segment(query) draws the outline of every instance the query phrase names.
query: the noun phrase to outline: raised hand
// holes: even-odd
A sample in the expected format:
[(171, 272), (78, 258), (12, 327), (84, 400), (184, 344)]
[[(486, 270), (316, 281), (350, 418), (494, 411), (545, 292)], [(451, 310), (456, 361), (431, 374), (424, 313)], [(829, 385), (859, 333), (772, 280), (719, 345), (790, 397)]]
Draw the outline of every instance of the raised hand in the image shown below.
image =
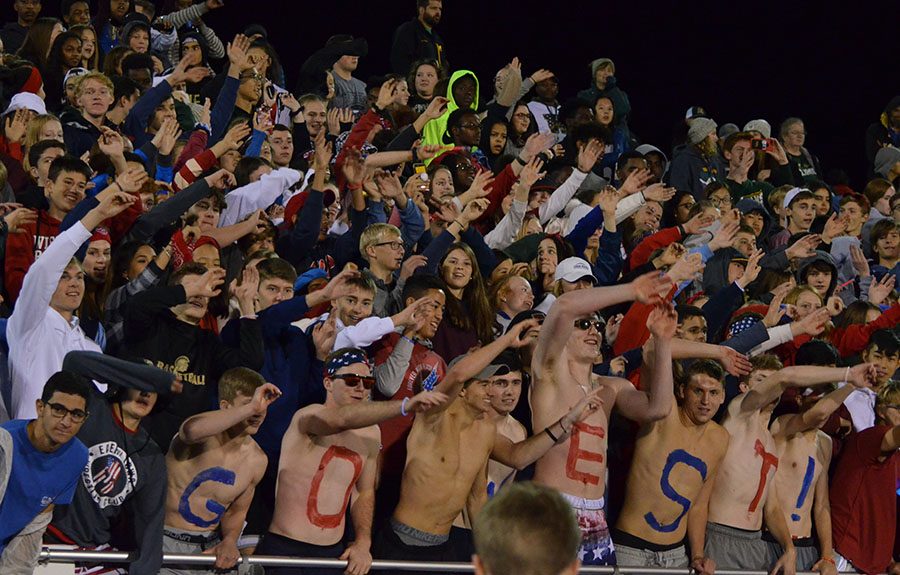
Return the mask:
[(869, 288), (868, 295), (868, 301), (874, 305), (881, 305), (894, 289), (896, 278), (892, 273), (887, 273), (879, 280), (873, 281)]
[(661, 183), (655, 183), (648, 186), (642, 190), (645, 199), (659, 202), (661, 203), (667, 201), (673, 197), (676, 191), (675, 187), (668, 187)]
[(649, 169), (638, 169), (629, 173), (619, 190), (623, 197), (629, 195), (640, 192), (641, 190), (645, 188), (647, 181), (651, 180), (652, 174)]
[(125, 148), (123, 137), (117, 132), (105, 126), (100, 126), (101, 135), (97, 141), (98, 147), (102, 153), (111, 158), (118, 158), (123, 156)]
[(236, 68), (238, 72), (242, 72), (253, 67), (253, 64), (249, 57), (247, 52), (250, 48), (251, 42), (249, 38), (242, 34), (237, 34), (231, 43), (227, 43), (227, 55), (230, 62)]
[(746, 356), (727, 346), (718, 346), (720, 354), (718, 359), (728, 373), (737, 377), (749, 374), (752, 368), (752, 365)]
[(143, 168), (137, 167), (128, 168), (124, 173), (118, 175), (115, 179), (115, 182), (122, 191), (132, 193), (138, 192), (149, 178), (147, 173)]
[(541, 171), (544, 161), (537, 156), (525, 165), (519, 175), (519, 179), (518, 183), (528, 189), (537, 181), (545, 175), (545, 173)]
[(267, 135), (271, 135), (274, 127), (268, 108), (262, 107), (253, 114), (253, 130), (265, 133)]
[(468, 224), (480, 218), (490, 204), (489, 200), (485, 198), (479, 198), (468, 203), (465, 207), (460, 217), (462, 219)]
[(409, 305), (400, 312), (392, 317), (395, 326), (410, 327), (415, 327), (423, 318), (423, 314), (429, 310), (436, 303), (433, 299), (427, 296), (418, 299)]
[(409, 413), (418, 413), (423, 412), (435, 407), (442, 405), (448, 401), (448, 396), (442, 392), (432, 391), (422, 391), (410, 398), (407, 404), (406, 411)]
[(689, 253), (678, 259), (671, 267), (666, 274), (670, 280), (676, 284), (687, 280), (691, 280), (698, 276), (703, 270), (705, 266), (702, 260), (701, 254), (697, 253)]
[(326, 114), (326, 125), (327, 125), (329, 134), (336, 136), (340, 135), (341, 131), (339, 118), (340, 110), (337, 108), (331, 108)]
[(101, 200), (99, 205), (92, 210), (92, 212), (96, 210), (96, 213), (101, 216), (101, 221), (107, 219), (112, 218), (123, 212), (134, 203), (135, 196), (124, 192), (116, 192), (106, 196)]
[(247, 122), (240, 122), (231, 127), (224, 136), (222, 141), (226, 144), (229, 150), (237, 150), (243, 145), (244, 141), (251, 133), (251, 128)]
[(593, 168), (596, 163), (603, 155), (603, 146), (596, 140), (592, 139), (578, 151), (577, 164), (579, 170), (583, 173), (589, 173)]
[(763, 250), (755, 249), (751, 254), (748, 260), (747, 264), (741, 277), (737, 281), (741, 288), (745, 288), (756, 279), (761, 271), (759, 263), (764, 254)]
[(27, 127), (27, 109), (19, 108), (11, 115), (7, 116), (4, 127), (4, 135), (9, 143), (21, 142), (24, 138)]
[(423, 255), (412, 255), (404, 261), (401, 267), (399, 277), (403, 282), (414, 274), (415, 270), (427, 264), (427, 257)]
[(221, 291), (221, 287), (225, 279), (225, 270), (220, 268), (211, 268), (201, 276), (191, 275), (185, 277), (182, 282), (182, 285), (188, 298), (195, 297), (205, 297), (209, 298), (216, 297)]
[(251, 315), (255, 313), (255, 304), (258, 296), (258, 292), (260, 277), (256, 266), (246, 266), (242, 273), (241, 282), (238, 286), (235, 279), (232, 283), (231, 291), (238, 301), (239, 306), (243, 315)]
[(677, 329), (677, 315), (673, 303), (660, 301), (655, 306), (648, 317), (647, 326), (651, 334), (658, 339), (662, 339), (671, 340), (674, 336)]
[(37, 211), (23, 207), (19, 204), (5, 204), (5, 206), (13, 205), (18, 206), (4, 215), (3, 218), (6, 223), (7, 227), (9, 233), (17, 233), (25, 231), (25, 226), (33, 224), (37, 221)]
[(851, 262), (854, 269), (860, 278), (868, 277), (870, 274), (870, 269), (868, 261), (859, 245), (851, 244), (850, 247)]
[(843, 301), (840, 297), (836, 296), (832, 296), (828, 298), (825, 306), (829, 313), (832, 317), (839, 315), (843, 311), (844, 307)]
[(784, 283), (772, 290), (773, 298), (770, 303), (763, 321), (767, 328), (774, 327), (779, 324), (786, 312), (786, 309), (782, 308), (782, 303), (784, 298), (790, 289), (790, 284)]
[(850, 368), (847, 374), (847, 382), (858, 388), (867, 388), (871, 389), (876, 386), (879, 373), (877, 364), (872, 363), (867, 363), (863, 364), (859, 364)]
[(440, 152), (442, 147), (438, 145), (431, 144), (427, 145), (419, 146), (414, 149), (416, 156), (413, 161), (424, 161), (428, 159), (432, 158)]
[(216, 189), (222, 191), (227, 189), (232, 186), (236, 185), (236, 179), (232, 173), (225, 169), (221, 169), (206, 177), (205, 179), (210, 188)]
[(404, 193), (403, 187), (400, 182), (399, 176), (398, 174), (384, 171), (378, 171), (374, 177), (375, 184), (377, 185), (379, 193), (383, 196), (389, 198), (397, 198)]
[(697, 214), (687, 221), (682, 226), (686, 234), (690, 235), (697, 234), (712, 224), (714, 220), (714, 218), (701, 212)]
[(823, 240), (827, 242), (836, 237), (846, 235), (847, 227), (847, 221), (837, 215), (839, 214), (833, 213), (826, 222), (821, 235)]
[(604, 403), (600, 396), (605, 387), (599, 387), (587, 394), (574, 406), (570, 410), (562, 419), (563, 428), (567, 434), (571, 432), (573, 425), (585, 419), (600, 409)]
[(687, 252), (687, 248), (682, 244), (678, 242), (674, 242), (665, 248), (662, 253), (658, 256), (659, 262), (662, 266), (672, 266), (684, 256)]
[(383, 110), (389, 106), (393, 102), (397, 83), (397, 79), (390, 79), (383, 83), (379, 90), (375, 105), (378, 110)]
[(277, 400), (283, 394), (278, 387), (271, 383), (266, 383), (255, 389), (250, 405), (254, 415), (260, 415), (265, 414), (269, 406)]
[(171, 154), (176, 142), (182, 133), (177, 120), (174, 118), (167, 118), (162, 124), (158, 132), (159, 140), (154, 137), (154, 142), (161, 156), (167, 156)]
[(204, 103), (198, 114), (197, 122), (206, 126), (211, 126), (211, 101), (209, 98), (205, 98)]
[(728, 247), (730, 247), (735, 235), (739, 229), (739, 224), (735, 223), (723, 223), (717, 232), (714, 233), (712, 239), (709, 243), (709, 248), (714, 251)]
[(533, 333), (529, 334), (530, 330), (540, 327), (541, 323), (538, 319), (533, 318), (520, 322), (512, 327), (503, 337), (507, 338), (507, 347), (511, 349), (517, 349), (528, 345), (534, 341), (538, 336), (537, 330)]
[(556, 142), (556, 136), (551, 133), (533, 133), (526, 141), (523, 151), (523, 159), (529, 160), (538, 154), (551, 148)]
[(547, 79), (554, 77), (554, 73), (548, 70), (544, 69), (539, 69), (533, 73), (532, 73), (530, 77), (534, 83), (538, 83)]
[(794, 242), (791, 246), (786, 249), (785, 253), (790, 260), (808, 258), (815, 254), (815, 250), (820, 242), (820, 236), (817, 234), (809, 234)]
[(314, 327), (312, 335), (318, 358), (323, 361), (331, 353), (337, 334), (335, 319), (336, 321), (336, 314), (331, 314), (327, 320)]
[(494, 176), (490, 171), (482, 170), (474, 177), (472, 183), (466, 192), (464, 193), (465, 199), (464, 203), (469, 202), (473, 199), (483, 198), (488, 195), (490, 191), (489, 188), (494, 180)]
[(619, 201), (619, 195), (617, 190), (611, 186), (607, 186), (598, 194), (596, 201), (601, 210), (605, 214), (609, 214), (614, 215)]
[(800, 333), (807, 334), (814, 337), (823, 332), (830, 317), (830, 313), (826, 306), (811, 313), (802, 319), (795, 322), (796, 331), (792, 330), (795, 336)]
[(427, 120), (435, 119), (443, 115), (446, 111), (449, 100), (445, 97), (439, 96), (435, 96), (424, 111), (423, 114)]
[[(314, 157), (314, 168), (318, 171), (322, 171), (326, 170), (333, 154), (333, 146), (331, 142), (326, 139), (324, 131), (320, 131), (315, 138), (314, 143), (315, 154)], [(358, 159), (358, 150), (355, 155)]]
[(300, 105), (294, 95), (289, 92), (284, 92), (286, 93), (282, 93), (281, 100), (282, 105), (290, 111), (291, 115), (293, 115), (300, 111)]
[(346, 153), (343, 165), (343, 173), (349, 184), (360, 186), (366, 174), (366, 169), (364, 161), (358, 148), (349, 148)]
[(349, 295), (351, 291), (356, 288), (348, 284), (349, 280), (360, 277), (360, 272), (354, 268), (348, 268), (343, 270), (333, 278), (321, 291), (323, 296), (325, 296), (328, 300), (332, 300)]
[(646, 304), (658, 302), (668, 292), (671, 287), (672, 283), (668, 277), (657, 272), (650, 272), (640, 276), (631, 282), (630, 286), (633, 291), (635, 301)]

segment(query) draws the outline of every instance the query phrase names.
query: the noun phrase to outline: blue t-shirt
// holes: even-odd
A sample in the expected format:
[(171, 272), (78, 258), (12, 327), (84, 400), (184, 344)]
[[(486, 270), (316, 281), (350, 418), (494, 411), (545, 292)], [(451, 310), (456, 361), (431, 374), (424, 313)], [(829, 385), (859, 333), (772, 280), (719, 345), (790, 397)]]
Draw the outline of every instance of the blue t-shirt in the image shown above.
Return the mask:
[(12, 538), (16, 535), (50, 504), (67, 504), (72, 501), (79, 478), (87, 462), (88, 452), (84, 444), (76, 437), (52, 453), (45, 453), (37, 450), (29, 440), (27, 430), (28, 420), (13, 420), (0, 425), (11, 436), (13, 445), (12, 464), (6, 491), (0, 502), (0, 555)]

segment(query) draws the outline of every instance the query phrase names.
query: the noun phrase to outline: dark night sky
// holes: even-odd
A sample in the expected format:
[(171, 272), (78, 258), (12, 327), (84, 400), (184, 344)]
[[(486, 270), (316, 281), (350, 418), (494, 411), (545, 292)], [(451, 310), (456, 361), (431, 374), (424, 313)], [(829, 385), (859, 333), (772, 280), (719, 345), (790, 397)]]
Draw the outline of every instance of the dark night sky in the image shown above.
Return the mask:
[[(571, 0), (532, 2), (444, 0), (444, 16), (438, 30), (445, 40), (452, 67), (474, 69), (489, 93), (493, 73), (513, 56), (521, 57), (526, 75), (538, 67), (551, 68), (559, 77), (561, 101), (588, 85), (588, 61), (599, 56), (611, 57), (616, 62), (619, 85), (627, 91), (633, 107), (631, 127), (643, 140), (667, 149), (673, 128), (689, 105), (703, 105), (719, 124), (727, 122), (743, 123), (758, 116), (767, 119), (775, 129), (783, 118), (798, 115), (806, 121), (808, 148), (820, 157), (824, 168), (847, 168), (857, 189), (861, 189), (866, 168), (863, 147), (863, 133), (893, 95), (900, 93), (900, 2), (893, 0), (831, 3), (757, 0), (748, 2), (696, 1), (594, 2)], [(251, 21), (265, 24), (286, 68), (290, 89), (299, 65), (333, 33), (347, 33), (368, 38), (370, 55), (361, 62), (359, 77), (387, 72), (391, 36), (395, 26), (414, 15), (414, 0), (317, 2), (280, 0), (225, 0), (227, 6), (206, 17), (224, 40)], [(56, 0), (45, 0), (43, 14), (57, 13)], [(4, 17), (12, 17), (11, 2), (5, 2)], [(243, 15), (246, 6), (253, 6), (254, 15)]]

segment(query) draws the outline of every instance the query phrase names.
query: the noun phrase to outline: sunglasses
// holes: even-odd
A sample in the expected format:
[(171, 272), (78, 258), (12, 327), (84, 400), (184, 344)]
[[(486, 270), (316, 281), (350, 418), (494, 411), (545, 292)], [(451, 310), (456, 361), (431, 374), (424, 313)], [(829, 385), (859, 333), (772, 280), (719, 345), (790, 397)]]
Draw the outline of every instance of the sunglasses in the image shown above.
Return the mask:
[(357, 387), (361, 382), (366, 390), (373, 388), (376, 380), (374, 376), (367, 376), (355, 374), (337, 374), (332, 378), (343, 380), (348, 387)]
[(592, 325), (598, 333), (601, 333), (603, 329), (603, 323), (598, 320), (583, 319), (579, 319), (574, 321), (574, 327), (580, 330), (588, 331)]

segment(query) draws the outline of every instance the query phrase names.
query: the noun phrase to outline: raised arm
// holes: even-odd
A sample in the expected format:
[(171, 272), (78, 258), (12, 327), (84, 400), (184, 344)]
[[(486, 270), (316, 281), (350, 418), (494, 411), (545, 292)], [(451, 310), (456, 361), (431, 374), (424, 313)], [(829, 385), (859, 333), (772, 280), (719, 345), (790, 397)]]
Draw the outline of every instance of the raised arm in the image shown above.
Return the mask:
[(626, 417), (640, 423), (650, 422), (666, 417), (672, 408), (674, 398), (671, 342), (677, 327), (677, 316), (673, 304), (668, 303), (655, 306), (648, 319), (647, 326), (653, 335), (645, 349), (644, 365), (652, 365), (652, 373), (647, 391), (635, 389), (630, 383), (623, 381), (616, 396), (616, 407)]
[(401, 401), (391, 401), (363, 402), (335, 408), (325, 407), (308, 414), (298, 416), (298, 427), (301, 433), (320, 436), (336, 434), (346, 430), (363, 428), (383, 422), (396, 417), (403, 417), (412, 413), (418, 413), (447, 402), (447, 396), (440, 392), (423, 391), (411, 398), (406, 398)]
[(270, 383), (266, 383), (255, 390), (252, 400), (248, 403), (240, 406), (205, 412), (191, 417), (182, 423), (175, 440), (188, 445), (200, 443), (221, 433), (246, 420), (256, 416), (265, 414), (269, 405), (279, 398), (281, 393), (277, 386)]
[(535, 378), (538, 379), (543, 369), (561, 355), (570, 334), (575, 320), (612, 305), (635, 300), (645, 303), (659, 297), (670, 288), (670, 280), (656, 272), (652, 272), (639, 277), (629, 284), (580, 290), (562, 295), (552, 306), (542, 328), (532, 362)]
[[(861, 383), (853, 380), (826, 395), (817, 401), (813, 407), (802, 413), (782, 416), (777, 421), (778, 425), (772, 427), (773, 435), (785, 437), (790, 437), (795, 434), (822, 427), (828, 420), (833, 412), (838, 409), (854, 390), (868, 388), (866, 380)], [(876, 369), (873, 364), (869, 364), (872, 370)]]
[(899, 449), (900, 449), (900, 425), (896, 425), (891, 430), (886, 433), (882, 441), (881, 450), (883, 454), (889, 454)]
[(861, 364), (850, 368), (834, 368), (815, 366), (793, 366), (782, 369), (772, 374), (744, 395), (741, 401), (741, 411), (748, 412), (758, 410), (779, 397), (788, 387), (805, 387), (841, 381), (846, 381), (858, 387), (873, 387), (876, 375), (874, 364)]

